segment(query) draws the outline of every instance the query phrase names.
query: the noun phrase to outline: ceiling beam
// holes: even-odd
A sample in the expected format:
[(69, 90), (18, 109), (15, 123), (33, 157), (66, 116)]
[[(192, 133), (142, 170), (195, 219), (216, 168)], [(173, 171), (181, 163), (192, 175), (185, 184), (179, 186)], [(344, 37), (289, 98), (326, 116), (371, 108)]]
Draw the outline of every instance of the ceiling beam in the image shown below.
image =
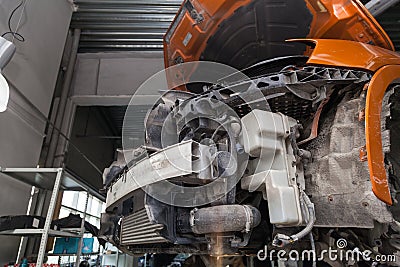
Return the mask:
[(374, 17), (376, 17), (383, 13), (384, 12), (392, 6), (400, 2), (400, 0), (370, 0), (365, 6)]

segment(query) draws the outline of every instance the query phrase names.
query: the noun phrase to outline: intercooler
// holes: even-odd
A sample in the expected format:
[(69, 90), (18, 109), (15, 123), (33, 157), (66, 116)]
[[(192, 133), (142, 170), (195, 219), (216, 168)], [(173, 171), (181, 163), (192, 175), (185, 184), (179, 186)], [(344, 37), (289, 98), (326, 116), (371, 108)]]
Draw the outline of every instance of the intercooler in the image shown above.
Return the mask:
[(145, 244), (152, 243), (150, 244), (160, 243), (164, 243), (168, 241), (158, 233), (165, 227), (161, 224), (153, 224), (150, 220), (147, 214), (146, 209), (141, 210), (136, 212), (123, 218), (121, 224), (121, 245), (132, 245)]

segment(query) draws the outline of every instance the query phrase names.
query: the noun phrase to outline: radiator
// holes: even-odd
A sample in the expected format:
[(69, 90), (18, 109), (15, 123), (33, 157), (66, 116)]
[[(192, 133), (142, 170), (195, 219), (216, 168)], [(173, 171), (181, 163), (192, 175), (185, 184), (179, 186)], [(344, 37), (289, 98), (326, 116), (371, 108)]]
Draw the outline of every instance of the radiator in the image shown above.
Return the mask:
[(159, 243), (164, 243), (168, 241), (158, 233), (165, 227), (161, 224), (153, 224), (149, 219), (146, 211), (147, 210), (143, 209), (123, 218), (121, 226), (121, 244), (124, 245), (150, 244)]

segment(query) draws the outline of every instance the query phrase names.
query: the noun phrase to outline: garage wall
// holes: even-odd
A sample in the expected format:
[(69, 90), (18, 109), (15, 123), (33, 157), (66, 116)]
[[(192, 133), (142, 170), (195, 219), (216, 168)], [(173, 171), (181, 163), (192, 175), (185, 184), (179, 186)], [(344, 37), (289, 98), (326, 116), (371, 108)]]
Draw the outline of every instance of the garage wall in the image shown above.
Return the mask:
[(96, 53), (78, 54), (72, 89), (72, 97), (75, 104), (88, 106), (89, 105), (109, 106), (118, 105), (128, 105), (130, 99), (140, 85), (153, 75), (164, 69), (164, 62), (162, 52), (122, 52), (120, 53)]
[[(2, 73), (10, 83), (10, 96), (9, 109), (4, 113), (0, 113), (0, 167), (35, 167), (38, 163), (44, 135), (45, 121), (43, 117), (48, 115), (61, 59), (72, 13), (72, 5), (66, 0), (38, 0), (28, 1), (20, 25), (19, 33), (25, 37), (26, 41), (22, 43), (16, 41), (17, 51), (12, 60)], [(30, 191), (30, 187), (7, 177), (1, 175), (0, 198), (0, 216), (7, 215), (26, 214)], [(0, 265), (16, 259), (19, 243), (19, 238), (15, 238), (0, 236)], [(0, 34), (7, 31), (7, 22), (10, 12), (21, 2), (13, 0), (0, 0)], [(15, 28), (21, 13), (20, 8), (13, 17), (12, 24)], [(7, 39), (13, 39), (8, 34)]]

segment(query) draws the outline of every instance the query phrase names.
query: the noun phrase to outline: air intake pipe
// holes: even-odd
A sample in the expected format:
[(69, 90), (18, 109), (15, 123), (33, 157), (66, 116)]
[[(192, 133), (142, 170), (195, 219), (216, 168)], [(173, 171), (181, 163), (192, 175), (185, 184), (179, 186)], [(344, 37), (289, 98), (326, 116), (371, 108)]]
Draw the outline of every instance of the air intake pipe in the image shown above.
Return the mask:
[(257, 208), (247, 205), (222, 205), (212, 207), (197, 209), (193, 209), (190, 213), (190, 225), (193, 232), (197, 234), (219, 233), (226, 232), (248, 232), (259, 224), (261, 220), (261, 214)]

